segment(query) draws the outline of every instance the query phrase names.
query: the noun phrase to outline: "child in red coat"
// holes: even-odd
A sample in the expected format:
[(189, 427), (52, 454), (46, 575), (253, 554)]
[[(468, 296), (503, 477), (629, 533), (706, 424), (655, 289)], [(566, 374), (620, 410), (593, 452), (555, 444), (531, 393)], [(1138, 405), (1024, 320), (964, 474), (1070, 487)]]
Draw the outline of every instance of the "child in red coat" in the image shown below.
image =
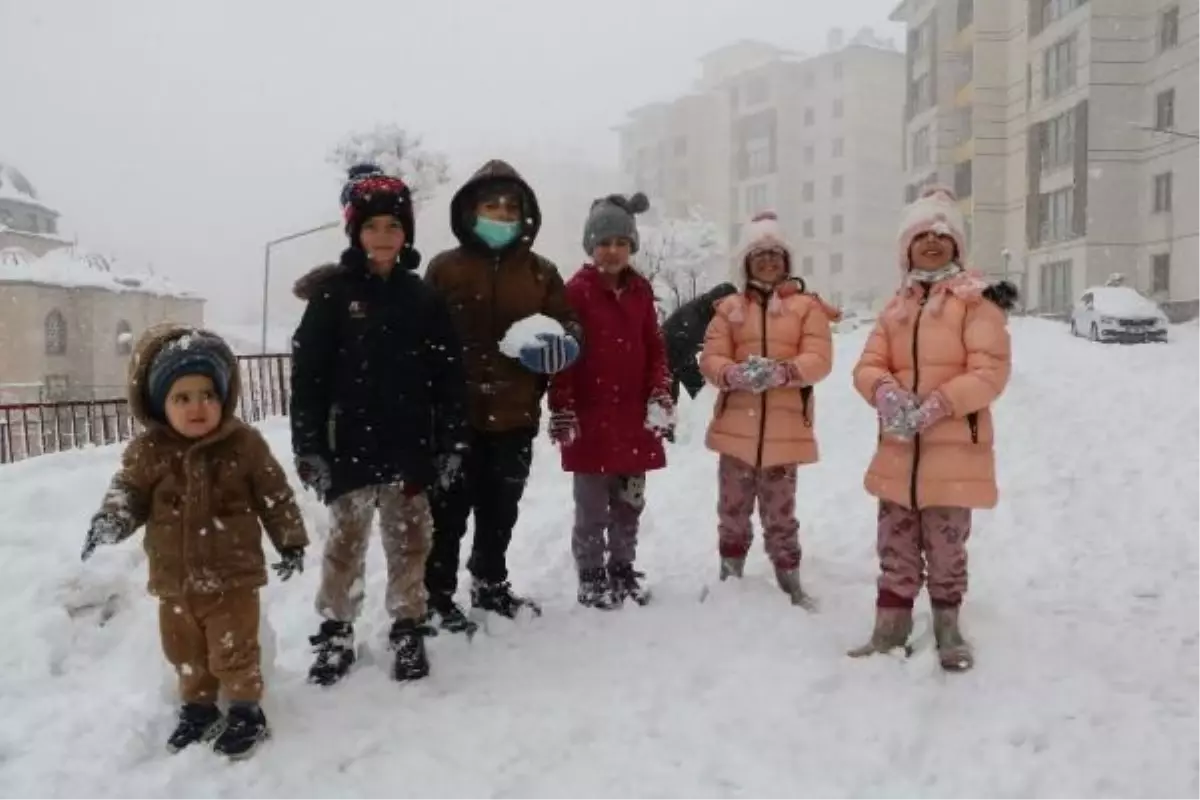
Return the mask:
[(644, 606), (650, 596), (641, 583), (644, 575), (634, 569), (639, 521), (644, 506), (645, 472), (666, 466), (662, 439), (670, 435), (675, 419), (664, 343), (659, 327), (651, 284), (630, 266), (631, 257), (638, 250), (638, 234), (634, 216), (649, 208), (645, 196), (639, 193), (629, 198), (614, 195), (594, 201), (585, 227), (583, 246), (592, 259), (566, 283), (567, 298), (582, 324), (586, 345), (577, 363), (552, 377), (549, 392), (550, 438), (561, 447), (563, 470), (574, 473), (575, 522), (571, 544), (579, 575), (578, 602), (589, 607), (608, 609), (619, 606), (627, 597)]

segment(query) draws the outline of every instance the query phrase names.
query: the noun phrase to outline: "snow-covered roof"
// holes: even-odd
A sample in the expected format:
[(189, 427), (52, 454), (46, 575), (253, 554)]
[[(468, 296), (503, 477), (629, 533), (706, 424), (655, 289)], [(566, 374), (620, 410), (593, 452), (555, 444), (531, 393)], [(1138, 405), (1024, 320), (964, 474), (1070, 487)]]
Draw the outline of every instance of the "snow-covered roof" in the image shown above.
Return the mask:
[(23, 248), (9, 247), (0, 250), (0, 283), (28, 283), (69, 288), (91, 288), (115, 292), (132, 292), (171, 297), (201, 299), (198, 295), (184, 289), (163, 276), (144, 274), (123, 273), (114, 268), (114, 261), (100, 254), (83, 251), (76, 248), (63, 248), (54, 250), (39, 258)]
[(53, 215), (58, 216), (58, 212), (41, 201), (33, 184), (15, 167), (0, 161), (0, 201), (5, 200), (13, 201), (41, 209)]

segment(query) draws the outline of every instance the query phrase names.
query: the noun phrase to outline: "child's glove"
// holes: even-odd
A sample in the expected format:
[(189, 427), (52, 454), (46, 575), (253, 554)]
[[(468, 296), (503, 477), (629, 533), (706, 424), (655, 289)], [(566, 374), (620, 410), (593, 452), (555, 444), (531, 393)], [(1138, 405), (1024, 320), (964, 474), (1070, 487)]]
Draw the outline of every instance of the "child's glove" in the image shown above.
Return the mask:
[(885, 433), (906, 441), (912, 439), (916, 432), (915, 420), (913, 416), (917, 409), (917, 401), (913, 395), (891, 379), (884, 379), (877, 386), (875, 392), (875, 405)]
[(788, 362), (776, 362), (769, 374), (765, 387), (767, 389), (781, 388), (791, 383), (800, 381), (800, 376), (798, 371), (794, 365)]
[(568, 334), (541, 333), (536, 336), (538, 343), (528, 344), (521, 348), (519, 354), (519, 361), (527, 369), (542, 374), (554, 374), (570, 366), (580, 355), (580, 347), (575, 338)]
[(298, 476), (302, 485), (314, 491), (323, 502), (331, 489), (332, 479), (330, 467), (327, 460), (323, 456), (316, 454), (296, 456), (295, 464)]
[(948, 403), (940, 392), (935, 391), (916, 409), (910, 413), (910, 422), (916, 433), (921, 433), (952, 414), (952, 410)]
[(647, 405), (647, 413), (644, 426), (658, 438), (673, 441), (676, 418), (674, 403), (669, 395), (658, 395), (651, 398)]
[(458, 479), (462, 469), (463, 457), (461, 453), (454, 452), (440, 455), (435, 458), (435, 466), (437, 473), (437, 487), (442, 490), (449, 490)]
[(729, 391), (739, 391), (754, 392), (753, 385), (752, 375), (747, 369), (747, 364), (741, 363), (726, 366), (722, 373), (722, 381)]
[(552, 442), (561, 447), (571, 444), (579, 438), (580, 432), (577, 418), (574, 412), (568, 409), (552, 412), (548, 424), (548, 434)]
[(280, 551), (281, 560), (271, 566), (281, 580), (285, 582), (291, 578), (294, 574), (303, 572), (305, 551), (303, 547), (284, 547)]
[(87, 561), (94, 552), (97, 546), (102, 545), (114, 544), (120, 541), (123, 528), (121, 520), (114, 514), (101, 512), (94, 517), (89, 528), (81, 554), (81, 561)]

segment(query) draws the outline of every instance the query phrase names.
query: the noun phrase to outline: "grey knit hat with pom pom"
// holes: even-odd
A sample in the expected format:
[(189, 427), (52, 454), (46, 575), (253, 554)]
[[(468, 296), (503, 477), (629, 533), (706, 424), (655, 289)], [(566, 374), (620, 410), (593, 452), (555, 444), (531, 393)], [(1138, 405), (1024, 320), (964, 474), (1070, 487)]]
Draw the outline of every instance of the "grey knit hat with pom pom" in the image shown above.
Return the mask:
[(649, 201), (645, 194), (638, 192), (628, 197), (616, 194), (594, 200), (584, 227), (583, 248), (590, 257), (598, 243), (611, 238), (625, 238), (631, 242), (632, 253), (637, 253), (639, 246), (639, 236), (634, 216), (642, 213), (649, 209)]

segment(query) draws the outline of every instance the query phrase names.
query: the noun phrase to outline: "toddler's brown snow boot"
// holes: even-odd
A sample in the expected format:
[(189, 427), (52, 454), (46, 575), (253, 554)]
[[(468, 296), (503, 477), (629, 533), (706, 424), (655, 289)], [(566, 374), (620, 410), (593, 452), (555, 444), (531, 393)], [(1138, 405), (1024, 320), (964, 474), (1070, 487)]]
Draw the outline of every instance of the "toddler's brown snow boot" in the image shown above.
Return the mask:
[(941, 667), (947, 671), (960, 672), (970, 670), (973, 666), (973, 654), (970, 646), (962, 636), (959, 625), (959, 607), (940, 607), (934, 606), (933, 611), (933, 628)]
[(793, 605), (799, 606), (810, 611), (816, 610), (817, 604), (815, 598), (804, 590), (801, 583), (798, 569), (784, 569), (776, 568), (775, 575), (779, 587), (790, 599)]
[(850, 657), (859, 658), (878, 653), (885, 653), (895, 648), (905, 646), (913, 628), (912, 608), (877, 607), (876, 618), (870, 641), (847, 652)]

